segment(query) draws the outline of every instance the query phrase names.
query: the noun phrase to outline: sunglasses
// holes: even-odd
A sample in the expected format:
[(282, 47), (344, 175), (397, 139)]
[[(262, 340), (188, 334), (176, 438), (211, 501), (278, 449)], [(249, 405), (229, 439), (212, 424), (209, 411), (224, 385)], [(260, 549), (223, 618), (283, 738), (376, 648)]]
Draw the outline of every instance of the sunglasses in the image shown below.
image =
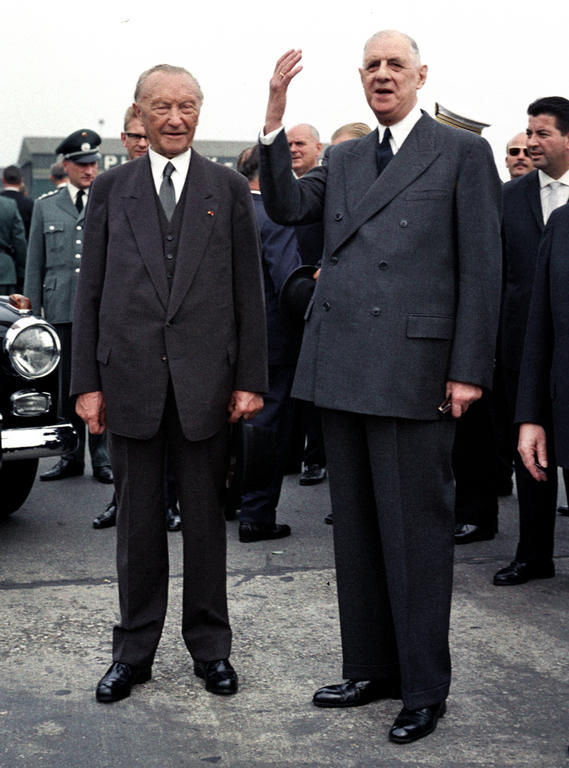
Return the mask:
[(527, 148), (525, 147), (510, 147), (508, 150), (508, 154), (513, 157), (514, 157), (518, 156), (521, 151), (526, 157), (529, 157), (529, 153)]

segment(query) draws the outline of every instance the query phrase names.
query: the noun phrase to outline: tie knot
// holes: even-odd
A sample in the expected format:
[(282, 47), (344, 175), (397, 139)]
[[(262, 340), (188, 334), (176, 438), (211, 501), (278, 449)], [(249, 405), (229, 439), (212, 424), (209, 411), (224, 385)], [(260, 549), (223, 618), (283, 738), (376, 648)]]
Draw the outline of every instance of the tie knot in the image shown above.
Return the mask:
[(169, 179), (176, 168), (173, 165), (169, 160), (168, 162), (165, 166), (163, 172), (163, 177)]

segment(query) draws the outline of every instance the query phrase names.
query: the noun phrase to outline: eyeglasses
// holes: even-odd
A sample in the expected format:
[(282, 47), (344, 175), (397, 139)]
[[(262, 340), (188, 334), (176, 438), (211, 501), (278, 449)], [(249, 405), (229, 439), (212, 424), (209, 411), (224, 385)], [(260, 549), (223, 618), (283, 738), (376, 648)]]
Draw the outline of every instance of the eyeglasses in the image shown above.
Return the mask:
[(526, 157), (529, 157), (529, 153), (527, 148), (525, 147), (511, 147), (509, 148), (508, 149), (508, 154), (513, 157), (514, 157), (518, 156), (521, 151)]
[(137, 133), (125, 132), (125, 136), (129, 138), (129, 139), (133, 139), (137, 141), (148, 141), (147, 136), (143, 135)]

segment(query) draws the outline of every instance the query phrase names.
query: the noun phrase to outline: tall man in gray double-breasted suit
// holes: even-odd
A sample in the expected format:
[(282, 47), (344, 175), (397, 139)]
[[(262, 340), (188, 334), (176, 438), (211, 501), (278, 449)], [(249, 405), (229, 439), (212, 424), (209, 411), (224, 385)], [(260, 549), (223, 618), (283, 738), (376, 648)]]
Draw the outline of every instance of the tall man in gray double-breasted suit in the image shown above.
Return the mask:
[[(32, 309), (37, 314), (43, 313), (45, 319), (54, 325), (61, 340), (62, 352), (59, 377), (59, 411), (65, 419), (72, 422), (79, 436), (78, 446), (73, 452), (66, 454), (50, 469), (39, 476), (42, 481), (53, 481), (83, 474), (86, 437), (84, 424), (75, 412), (74, 401), (69, 395), (71, 372), (71, 326), (77, 285), (81, 267), (86, 204), (91, 183), (97, 177), (100, 137), (94, 130), (81, 129), (72, 133), (57, 146), (55, 153), (63, 155), (63, 165), (68, 175), (68, 184), (44, 195), (37, 200), (33, 210), (27, 256), (24, 292), (32, 302)], [(94, 477), (103, 483), (113, 483), (107, 446), (106, 435), (89, 435), (88, 440)]]
[(26, 239), (24, 225), (15, 201), (0, 195), (0, 294), (8, 295), (16, 291), (18, 284), (22, 282), (24, 277), (26, 257)]
[[(455, 419), (491, 385), (499, 300), (500, 272), (500, 183), (488, 143), (476, 135), (437, 123), (417, 108), (417, 94), (428, 74), (413, 40), (392, 31), (375, 34), (366, 44), (360, 73), (365, 95), (380, 125), (366, 137), (332, 146), (327, 163), (296, 180), (290, 170), (290, 154), (281, 128), (289, 82), (300, 70), (301, 52), (292, 50), (280, 57), (273, 75), (262, 144), (261, 188), (268, 213), (280, 223), (324, 221), (323, 267), (308, 310), (293, 394), (321, 406), (330, 477), (345, 683), (319, 689), (313, 698), (317, 706), (347, 707), (395, 695), (405, 703), (388, 736), (396, 743), (411, 742), (433, 731), (445, 710), (451, 672), (448, 639), (452, 577), (454, 520), (451, 457)], [(439, 410), (444, 401), (449, 409), (445, 416)]]
[(118, 503), (117, 528), (117, 561), (121, 618), (114, 631), (113, 663), (97, 686), (96, 695), (100, 702), (114, 702), (129, 695), (133, 684), (148, 681), (165, 617), (168, 588), (168, 551), (164, 512), (164, 451), (173, 461), (181, 515), (184, 558), (182, 635), (194, 662), (194, 670), (213, 694), (235, 694), (239, 682), (230, 661), (231, 636), (226, 597), (224, 500), (228, 453), (228, 423), (256, 415), (267, 387), (266, 337), (258, 231), (248, 185), (240, 174), (200, 157), (191, 147), (203, 98), (198, 82), (184, 69), (159, 64), (141, 75), (136, 88), (134, 107), (151, 145), (147, 155), (104, 173), (93, 185), (89, 205), (83, 263), (74, 318), (73, 392), (78, 395), (77, 408), (93, 432), (100, 432), (107, 423)]

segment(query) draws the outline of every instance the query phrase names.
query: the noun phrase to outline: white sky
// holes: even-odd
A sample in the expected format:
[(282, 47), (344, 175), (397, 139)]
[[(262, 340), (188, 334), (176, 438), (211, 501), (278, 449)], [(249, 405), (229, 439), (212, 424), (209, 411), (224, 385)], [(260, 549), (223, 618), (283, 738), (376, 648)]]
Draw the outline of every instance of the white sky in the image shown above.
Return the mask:
[(61, 136), (83, 127), (96, 129), (103, 137), (118, 136), (139, 73), (148, 67), (163, 62), (186, 67), (198, 78), (205, 96), (196, 138), (253, 141), (264, 117), (269, 77), (281, 52), (302, 47), (304, 70), (291, 85), (286, 124), (314, 123), (325, 142), (342, 123), (362, 120), (373, 126), (374, 119), (364, 99), (358, 73), (363, 45), (368, 36), (381, 29), (400, 29), (415, 38), (430, 72), (418, 104), (432, 114), (435, 101), (460, 114), (492, 125), (483, 134), (492, 145), (501, 175), (506, 178), (503, 162), (505, 141), (526, 126), (526, 106), (537, 97), (552, 95), (569, 96), (568, 52), (569, 5), (556, 0), (541, 5), (523, 0), (479, 0), (469, 3), (452, 0), (393, 0), (389, 3), (364, 0), (313, 0), (278, 2), (271, 0), (170, 0), (148, 3), (143, 0), (105, 0), (83, 4), (70, 0), (40, 3), (36, 0), (15, 0), (2, 8), (2, 45), (0, 167), (17, 161), (23, 136)]

